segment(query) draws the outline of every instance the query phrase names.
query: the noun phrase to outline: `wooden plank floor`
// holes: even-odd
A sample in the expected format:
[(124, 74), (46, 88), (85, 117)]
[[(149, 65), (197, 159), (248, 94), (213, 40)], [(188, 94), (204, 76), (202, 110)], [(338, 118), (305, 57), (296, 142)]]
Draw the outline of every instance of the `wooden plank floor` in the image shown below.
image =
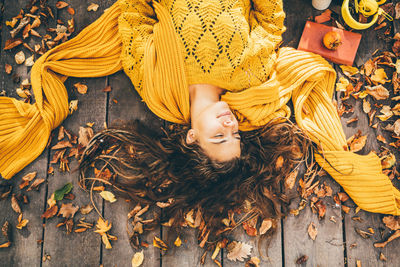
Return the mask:
[[(38, 192), (26, 192), (30, 202), (21, 206), (25, 218), (29, 220), (28, 226), (20, 230), (16, 229), (17, 215), (11, 208), (10, 199), (0, 201), (0, 226), (7, 220), (11, 223), (12, 247), (0, 249), (0, 266), (131, 266), (131, 259), (135, 251), (130, 247), (126, 230), (126, 216), (132, 205), (121, 199), (114, 203), (106, 203), (95, 195), (95, 202), (103, 216), (114, 224), (111, 233), (119, 238), (112, 242), (113, 248), (109, 250), (104, 248), (99, 235), (90, 230), (83, 233), (68, 233), (55, 226), (60, 222), (60, 218), (43, 219), (39, 216), (46, 210), (46, 201), (53, 192), (68, 182), (74, 184), (73, 192), (76, 198), (72, 203), (81, 207), (90, 203), (88, 195), (78, 187), (76, 171), (61, 173), (56, 169), (53, 175), (47, 173), (54, 151), (46, 149), (39, 158), (19, 173), (10, 181), (0, 180), (0, 185), (12, 185), (14, 195), (21, 193), (18, 186), (22, 177), (29, 172), (38, 171), (38, 177), (47, 179)], [(350, 214), (343, 214), (340, 206), (336, 205), (332, 198), (327, 198), (323, 200), (327, 208), (327, 214), (321, 221), (308, 207), (296, 217), (290, 215), (279, 222), (278, 230), (271, 243), (268, 255), (261, 257), (257, 249), (257, 240), (249, 237), (240, 229), (236, 230), (231, 234), (238, 240), (253, 244), (252, 256), (257, 256), (262, 259), (260, 266), (296, 266), (296, 260), (304, 254), (310, 258), (301, 266), (355, 266), (358, 260), (365, 266), (400, 266), (400, 257), (398, 250), (400, 239), (393, 241), (383, 249), (375, 249), (372, 244), (383, 239), (378, 229), (384, 229), (381, 219), (382, 215), (361, 211), (357, 214), (362, 221), (351, 220), (354, 214), (354, 203), (347, 204), (351, 207)], [(118, 120), (128, 121), (138, 119), (153, 127), (162, 127), (165, 123), (154, 116), (141, 101), (126, 75), (120, 72), (110, 76), (93, 79), (68, 79), (66, 83), (70, 99), (79, 99), (79, 108), (72, 116), (68, 117), (62, 125), (77, 135), (80, 127), (91, 121), (95, 131), (102, 129), (105, 123), (109, 124)], [(15, 90), (18, 86), (4, 70), (4, 64), (11, 64), (14, 72), (24, 79), (29, 77), (30, 68), (15, 65), (14, 54), (22, 49), (29, 56), (30, 51), (20, 47), (7, 52), (3, 50), (6, 40), (10, 38), (8, 26), (4, 23), (17, 15), (21, 7), (25, 7), (29, 0), (0, 0), (0, 4), (4, 6), (1, 19), (0, 92), (4, 89), (7, 96), (17, 97)], [(182, 247), (164, 254), (151, 245), (144, 250), (145, 258), (144, 266), (199, 266), (203, 251), (198, 247), (194, 230), (188, 229), (182, 237), (183, 243)], [(284, 7), (287, 15), (286, 22), (287, 30), (284, 34), (284, 46), (297, 47), (306, 19), (321, 13), (311, 7), (311, 0), (284, 0)], [(388, 135), (379, 128), (375, 130), (369, 127), (367, 115), (363, 113), (360, 102), (353, 101), (355, 113), (342, 119), (347, 138), (359, 130), (369, 135), (366, 147), (361, 152), (366, 153), (372, 150), (379, 151), (379, 145), (376, 139), (377, 134)], [(75, 10), (75, 20), (76, 30), (74, 35), (101, 15), (104, 10), (112, 4), (113, 0), (66, 0)], [(377, 48), (390, 51), (390, 44), (378, 39), (374, 30), (363, 31), (363, 36), (356, 60), (357, 65), (363, 64)], [(154, 235), (167, 239), (169, 230), (162, 226), (146, 235), (143, 240), (151, 244)], [(55, 10), (56, 0), (47, 0), (57, 18), (65, 22), (72, 17), (66, 10)], [(368, 239), (363, 239), (355, 232), (355, 228), (366, 230), (370, 226), (377, 232)], [(228, 260), (224, 251), (216, 258), (225, 266), (244, 266), (244, 263), (236, 263)], [(72, 85), (78, 81), (88, 85), (88, 93), (84, 95), (77, 94)], [(307, 233), (307, 227), (313, 221), (319, 232), (315, 241), (311, 240)], [(335, 192), (341, 188), (329, 177), (324, 177), (320, 180), (331, 186)], [(93, 2), (99, 4), (99, 10), (90, 13), (85, 9)], [(99, 217), (93, 212), (86, 216), (85, 220), (94, 223)], [(345, 121), (356, 116), (360, 119), (357, 123), (347, 126)], [(208, 256), (205, 266), (216, 266)], [(381, 252), (387, 257), (386, 263), (378, 259)], [(47, 27), (56, 27), (56, 21), (52, 19)], [(107, 86), (111, 86), (112, 92), (101, 91)], [(293, 208), (298, 207), (298, 199), (291, 204)], [(70, 169), (76, 168), (77, 162), (73, 160)], [(80, 214), (75, 220), (84, 217)]]

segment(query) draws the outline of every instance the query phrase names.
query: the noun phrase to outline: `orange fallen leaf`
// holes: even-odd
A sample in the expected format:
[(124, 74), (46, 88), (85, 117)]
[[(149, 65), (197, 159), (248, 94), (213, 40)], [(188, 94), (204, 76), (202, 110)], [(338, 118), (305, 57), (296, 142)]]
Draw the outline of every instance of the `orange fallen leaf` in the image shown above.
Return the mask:
[(385, 242), (380, 243), (376, 243), (375, 242), (374, 247), (380, 248), (383, 248), (390, 242), (400, 237), (400, 230), (396, 230)]
[(168, 251), (168, 246), (166, 245), (164, 241), (159, 238), (155, 236), (154, 235), (153, 242), (153, 246), (154, 246), (161, 249), (162, 250), (166, 251), (167, 249)]
[(77, 90), (80, 94), (85, 94), (87, 93), (87, 89), (88, 89), (87, 85), (83, 84), (79, 82), (77, 83), (76, 83), (73, 85)]
[(5, 71), (7, 74), (11, 74), (12, 70), (12, 66), (8, 64), (5, 64)]
[(323, 23), (331, 20), (331, 15), (332, 11), (329, 9), (325, 10), (321, 15), (315, 17), (315, 22), (319, 23)]
[(308, 233), (309, 235), (312, 240), (315, 240), (318, 233), (318, 231), (315, 224), (312, 222), (311, 222), (308, 227)]
[(59, 9), (61, 9), (67, 7), (69, 4), (63, 1), (58, 1), (56, 4), (56, 8)]

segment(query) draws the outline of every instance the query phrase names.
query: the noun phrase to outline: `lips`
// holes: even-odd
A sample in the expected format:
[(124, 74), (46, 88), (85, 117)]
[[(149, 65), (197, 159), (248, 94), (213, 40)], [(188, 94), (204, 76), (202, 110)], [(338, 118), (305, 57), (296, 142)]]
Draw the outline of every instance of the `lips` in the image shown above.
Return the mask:
[(232, 114), (231, 111), (227, 111), (223, 113), (222, 113), (217, 116), (217, 118), (221, 118), (220, 117), (229, 115), (230, 116)]

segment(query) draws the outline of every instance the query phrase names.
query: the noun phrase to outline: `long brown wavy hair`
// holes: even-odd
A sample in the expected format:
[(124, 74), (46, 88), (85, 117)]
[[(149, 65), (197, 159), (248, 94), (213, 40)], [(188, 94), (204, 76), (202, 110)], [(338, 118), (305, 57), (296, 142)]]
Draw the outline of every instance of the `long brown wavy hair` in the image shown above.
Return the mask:
[(161, 216), (157, 219), (157, 223), (169, 222), (171, 218), (178, 229), (184, 220), (184, 214), (193, 209), (200, 209), (204, 220), (209, 230), (217, 236), (226, 228), (220, 220), (229, 216), (228, 212), (242, 208), (244, 203), (250, 203), (253, 212), (263, 218), (278, 218), (284, 213), (288, 203), (281, 183), (308, 155), (311, 142), (299, 128), (289, 121), (279, 122), (274, 121), (255, 131), (241, 133), (241, 156), (227, 162), (216, 162), (211, 160), (197, 144), (187, 145), (186, 140), (188, 126), (172, 125), (160, 131), (152, 129), (137, 121), (129, 126), (106, 129), (96, 134), (89, 143), (80, 160), (80, 180), (82, 187), (87, 185), (87, 174), (90, 167), (103, 162), (115, 173), (109, 181), (117, 193), (142, 204), (171, 203), (163, 209)]

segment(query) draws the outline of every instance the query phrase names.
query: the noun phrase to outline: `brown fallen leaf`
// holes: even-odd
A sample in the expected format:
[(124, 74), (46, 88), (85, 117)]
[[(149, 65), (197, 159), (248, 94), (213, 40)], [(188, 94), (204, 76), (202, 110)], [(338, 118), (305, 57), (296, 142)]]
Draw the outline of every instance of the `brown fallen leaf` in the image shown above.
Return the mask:
[(400, 237), (400, 230), (396, 230), (385, 242), (380, 243), (376, 243), (375, 242), (374, 247), (380, 248), (383, 248), (390, 242)]
[(9, 50), (18, 46), (22, 44), (23, 43), (22, 39), (18, 38), (19, 39), (10, 39), (6, 41), (5, 45), (4, 50)]
[(377, 140), (383, 142), (383, 143), (387, 143), (386, 139), (381, 135), (378, 135), (377, 138)]
[(355, 230), (362, 238), (366, 239), (370, 238), (373, 234), (369, 232), (361, 230), (362, 229), (355, 228)]
[(390, 94), (389, 93), (389, 92), (385, 87), (381, 85), (376, 85), (378, 86), (365, 86), (366, 92), (377, 100), (384, 100), (388, 98)]
[(11, 74), (12, 70), (12, 66), (8, 64), (5, 64), (5, 71), (7, 74)]
[(93, 137), (94, 133), (92, 128), (88, 127), (80, 127), (79, 132), (78, 143), (85, 147), (88, 145), (90, 139)]
[(311, 222), (308, 227), (308, 234), (312, 240), (315, 240), (318, 233), (318, 231), (315, 224), (312, 222)]
[(73, 85), (77, 90), (80, 94), (85, 94), (87, 93), (87, 89), (88, 89), (87, 85), (83, 84), (79, 82), (77, 83), (76, 83)]
[(12, 193), (11, 202), (11, 206), (14, 211), (19, 214), (22, 214), (22, 212), (17, 200), (14, 193), (13, 195)]
[(44, 183), (45, 179), (41, 178), (40, 179), (36, 179), (30, 186), (26, 191), (27, 191), (27, 192), (32, 190), (35, 189), (33, 190), (38, 190), (39, 186), (43, 183)]
[(353, 118), (347, 121), (346, 124), (348, 125), (354, 122), (358, 121), (358, 117), (354, 117), (356, 118)]
[(72, 7), (68, 7), (68, 9), (67, 10), (70, 15), (75, 15), (75, 11)]
[(61, 9), (67, 7), (69, 4), (63, 1), (58, 1), (56, 4), (56, 8), (59, 9)]
[(75, 206), (71, 203), (67, 203), (69, 204), (62, 204), (62, 205), (59, 211), (58, 216), (62, 215), (62, 217), (67, 218), (73, 218), (75, 214), (79, 209), (79, 206)]
[(21, 219), (21, 220), (16, 227), (16, 228), (20, 230), (25, 227), (26, 227), (29, 222), (29, 220), (25, 219)]
[(358, 260), (356, 262), (356, 267), (362, 267), (361, 262), (362, 261)]
[(381, 251), (380, 254), (379, 259), (382, 261), (387, 261), (387, 259), (383, 253)]
[(367, 140), (367, 136), (361, 136), (361, 131), (359, 130), (356, 134), (350, 137), (347, 141), (348, 146), (350, 147), (350, 151), (355, 152), (362, 150), (365, 145)]
[(54, 205), (52, 206), (45, 211), (41, 216), (41, 218), (43, 218), (48, 219), (53, 217), (57, 214), (58, 210), (58, 206), (56, 205)]
[(261, 261), (260, 260), (258, 257), (250, 257), (252, 258), (245, 263), (245, 267), (260, 267), (260, 265), (259, 265)]
[(87, 205), (80, 208), (80, 213), (84, 215), (88, 214), (93, 210), (93, 206), (90, 204)]
[(261, 224), (259, 231), (260, 235), (262, 235), (266, 233), (273, 225), (272, 219), (264, 219)]
[(399, 216), (395, 216), (389, 215), (391, 216), (387, 216), (383, 217), (382, 221), (386, 226), (387, 227), (392, 230), (400, 230), (400, 218)]
[(308, 258), (308, 257), (307, 255), (303, 255), (296, 260), (296, 264), (300, 265), (307, 262)]
[(331, 15), (332, 11), (330, 9), (326, 9), (322, 14), (315, 17), (315, 21), (316, 23), (320, 23), (320, 24), (331, 20)]
[(103, 92), (111, 92), (112, 90), (111, 86), (109, 86), (105, 87), (102, 91)]

